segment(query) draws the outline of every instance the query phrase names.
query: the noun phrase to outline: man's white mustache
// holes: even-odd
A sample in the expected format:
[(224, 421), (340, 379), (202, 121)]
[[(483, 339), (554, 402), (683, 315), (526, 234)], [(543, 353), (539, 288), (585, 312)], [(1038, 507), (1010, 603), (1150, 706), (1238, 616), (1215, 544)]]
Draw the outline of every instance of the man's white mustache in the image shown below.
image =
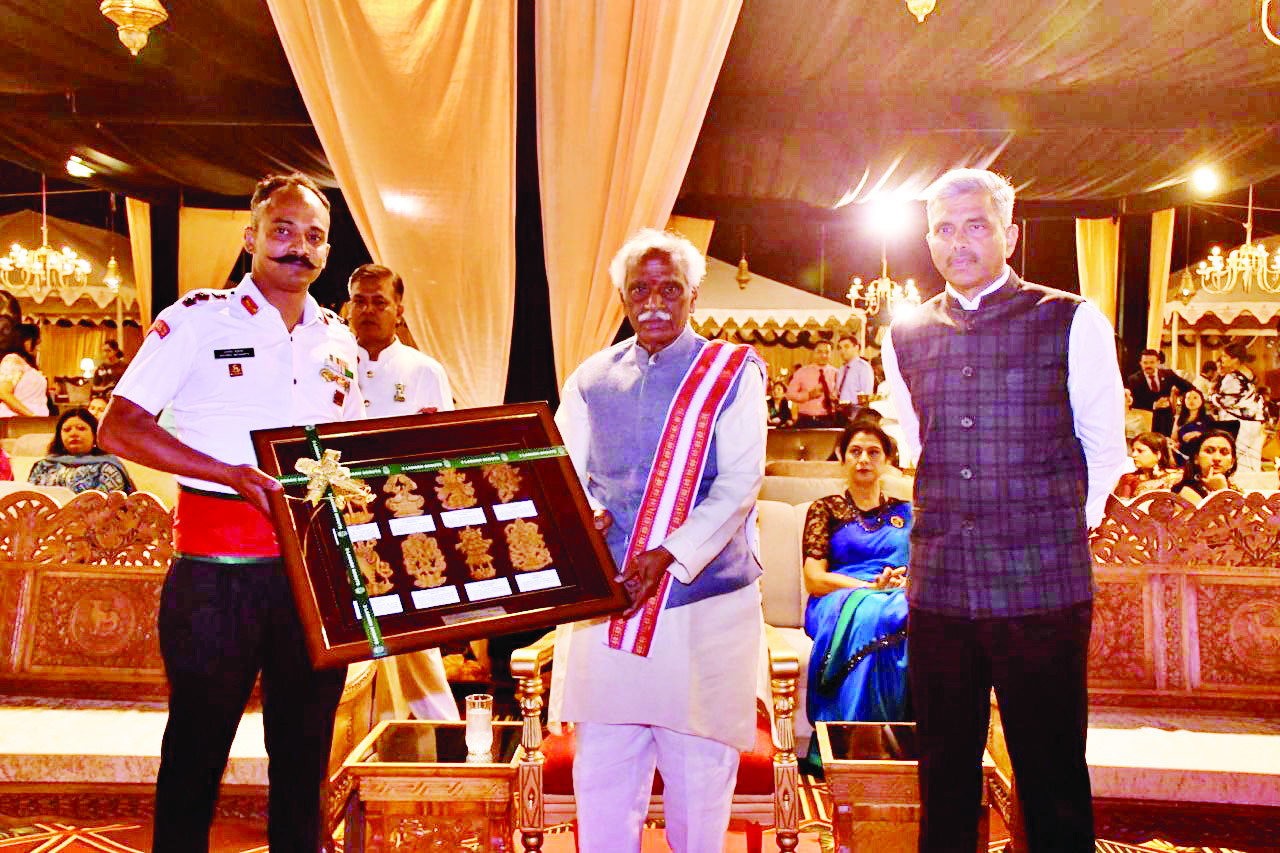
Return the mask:
[(643, 311), (637, 318), (638, 322), (647, 322), (651, 320), (671, 321), (673, 317), (671, 313), (662, 309)]

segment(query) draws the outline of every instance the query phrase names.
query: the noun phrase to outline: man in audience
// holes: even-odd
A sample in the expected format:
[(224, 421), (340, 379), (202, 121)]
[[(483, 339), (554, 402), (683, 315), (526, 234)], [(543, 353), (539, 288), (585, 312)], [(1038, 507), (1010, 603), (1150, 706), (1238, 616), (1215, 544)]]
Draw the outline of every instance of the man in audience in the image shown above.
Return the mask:
[(96, 368), (92, 382), (92, 390), (93, 394), (109, 398), (112, 391), (125, 372), (127, 366), (123, 359), (123, 352), (115, 339), (108, 339), (103, 345), (103, 359)]
[[(636, 336), (590, 357), (566, 380), (556, 421), (578, 474), (599, 513), (598, 520), (632, 603), (624, 618), (581, 622), (558, 629), (551, 718), (577, 723), (573, 777), (579, 823), (578, 844), (583, 853), (637, 853), (656, 766), (663, 776), (667, 838), (673, 850), (700, 853), (722, 852), (739, 757), (754, 741), (755, 691), (762, 626), (757, 562), (752, 553), (752, 510), (763, 476), (766, 418), (762, 366), (748, 348), (704, 340), (688, 324), (706, 261), (687, 239), (645, 228), (626, 241), (609, 268)], [(707, 394), (684, 394), (693, 385), (713, 389)], [(697, 488), (682, 488), (687, 477)]]
[[(383, 265), (365, 264), (355, 270), (348, 281), (349, 323), (359, 346), (358, 375), (368, 418), (452, 410), (454, 406), (447, 376), (440, 362), (398, 340), (395, 332), (403, 315), (404, 284), (401, 276)], [(409, 710), (421, 720), (459, 720), (457, 705), (449, 686), (439, 648), (379, 659), (379, 695), (385, 695), (397, 717), (404, 718)]]
[(859, 395), (873, 395), (875, 388), (875, 378), (871, 364), (860, 356), (860, 346), (852, 336), (842, 336), (837, 343), (843, 364), (840, 370), (838, 382), (839, 392), (838, 396), (841, 403), (851, 404), (852, 409), (863, 404)]
[(1133, 408), (1149, 411), (1169, 406), (1169, 391), (1175, 387), (1184, 392), (1194, 386), (1171, 369), (1160, 367), (1162, 354), (1154, 349), (1143, 349), (1139, 360), (1140, 370), (1130, 375), (1125, 382), (1125, 387), (1129, 388), (1133, 396)]
[(800, 367), (794, 372), (788, 385), (787, 397), (797, 404), (797, 427), (834, 427), (834, 413), (838, 402), (839, 378), (835, 367), (831, 365), (832, 347), (828, 341), (819, 341), (814, 347), (814, 363)]
[[(250, 430), (363, 418), (365, 409), (356, 375), (357, 345), (346, 325), (307, 293), (328, 259), (329, 203), (311, 179), (296, 174), (265, 177), (255, 189), (243, 242), (252, 259), (251, 271), (234, 290), (197, 291), (160, 313), (110, 403), (99, 434), (102, 448), (177, 476), (181, 488), (175, 513), (175, 556), (160, 597), (159, 640), (170, 688), (169, 711), (157, 781), (153, 847), (155, 852), (206, 850), (221, 778), (236, 730), (255, 680), (262, 674), (264, 739), (270, 760), (268, 841), (274, 853), (315, 853), (321, 847), (323, 815), (321, 796), (332, 739), (333, 720), (345, 681), (345, 668), (313, 670), (269, 515), (268, 495), (282, 486), (256, 467)], [(179, 438), (159, 427), (156, 416), (171, 403)]]
[(1086, 663), (1091, 625), (1092, 583), (1088, 528), (1100, 522), (1108, 495), (1128, 463), (1123, 431), (1122, 387), (1110, 325), (1098, 310), (1080, 297), (1022, 281), (1006, 264), (1019, 233), (1012, 221), (1014, 190), (1007, 180), (991, 172), (967, 169), (946, 173), (927, 193), (928, 246), (947, 287), (918, 310), (894, 321), (881, 354), (908, 445), (924, 448), (916, 474), (910, 556), (909, 681), (918, 728), (922, 852), (974, 850), (982, 783), (980, 760), (987, 731), (991, 688), (996, 692), (1031, 850), (1094, 852), (1092, 800), (1085, 748), (1087, 725)]

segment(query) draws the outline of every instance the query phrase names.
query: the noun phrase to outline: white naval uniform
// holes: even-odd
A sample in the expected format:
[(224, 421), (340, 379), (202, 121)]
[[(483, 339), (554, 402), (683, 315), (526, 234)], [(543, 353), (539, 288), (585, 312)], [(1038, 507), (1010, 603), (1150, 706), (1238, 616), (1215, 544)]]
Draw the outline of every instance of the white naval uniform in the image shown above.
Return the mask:
[[(307, 295), (300, 322), (290, 331), (248, 275), (232, 290), (195, 290), (160, 313), (114, 392), (154, 415), (171, 403), (178, 437), (184, 444), (228, 464), (258, 464), (250, 436), (250, 430), (359, 419), (364, 417), (364, 402), (356, 380), (357, 347), (353, 335), (339, 317)], [(230, 487), (179, 475), (178, 482), (201, 490), (232, 493)], [(354, 376), (329, 379), (321, 374), (323, 365), (348, 369)], [(293, 394), (280, 394), (287, 387)]]
[(433, 408), (438, 411), (449, 411), (454, 409), (451, 387), (446, 373), (439, 361), (396, 339), (381, 352), (376, 360), (371, 360), (363, 348), (359, 349), (359, 378), (369, 417), (380, 417), (413, 414), (424, 408)]
[[(719, 811), (726, 826), (739, 752), (754, 745), (755, 715), (740, 710), (755, 707), (764, 642), (760, 586), (754, 583), (735, 591), (661, 611), (649, 655), (643, 657), (607, 648), (608, 618), (563, 625), (557, 629), (549, 713), (551, 723), (574, 722), (596, 742), (607, 734), (613, 739), (577, 756), (574, 772), (579, 821), (579, 842), (581, 850), (637, 851), (648, 791), (642, 788), (630, 804), (599, 793), (609, 785), (626, 789), (633, 780), (616, 781), (621, 766), (581, 767), (593, 756), (623, 756), (642, 749), (649, 751), (623, 763), (637, 765), (641, 777), (656, 755), (661, 770), (664, 753), (695, 758), (703, 784), (676, 796), (669, 782), (664, 803), (686, 801), (682, 813), (667, 812), (668, 838), (687, 851), (720, 851), (723, 846), (723, 830), (703, 831), (719, 822)], [(762, 481), (767, 414), (761, 373), (749, 366), (743, 370), (735, 399), (722, 410), (715, 426), (717, 476), (712, 491), (662, 543), (675, 557), (670, 573), (686, 584), (714, 559), (747, 520)], [(575, 373), (565, 383), (555, 421), (585, 488), (590, 474), (585, 465), (591, 426)], [(669, 734), (684, 738), (684, 746), (662, 747)], [(584, 791), (599, 796), (584, 808)]]
[[(366, 404), (367, 416), (372, 418), (412, 414), (429, 407), (441, 411), (453, 410), (454, 406), (447, 376), (438, 361), (395, 339), (374, 361), (363, 347), (359, 348), (358, 375)], [(439, 649), (432, 648), (378, 659), (379, 676), (376, 689), (377, 714), (381, 718), (407, 719), (410, 713), (419, 720), (460, 720), (456, 701), (449, 686)]]

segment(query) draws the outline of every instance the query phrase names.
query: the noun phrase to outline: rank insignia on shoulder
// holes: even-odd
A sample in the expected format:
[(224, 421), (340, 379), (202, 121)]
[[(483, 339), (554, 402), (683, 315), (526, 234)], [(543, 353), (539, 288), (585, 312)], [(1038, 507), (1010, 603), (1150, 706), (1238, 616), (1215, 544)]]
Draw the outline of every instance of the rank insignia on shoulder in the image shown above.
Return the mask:
[(250, 315), (256, 315), (260, 309), (254, 299), (247, 294), (242, 297), (241, 302), (244, 308), (248, 311)]
[(147, 334), (154, 332), (162, 339), (166, 337), (170, 331), (168, 324), (162, 319), (156, 319), (153, 323)]
[(186, 297), (182, 300), (182, 304), (186, 307), (190, 307), (196, 304), (197, 300), (195, 296), (191, 295)]
[(229, 375), (232, 377), (238, 377), (243, 375), (243, 369), (240, 363), (232, 363), (228, 365)]

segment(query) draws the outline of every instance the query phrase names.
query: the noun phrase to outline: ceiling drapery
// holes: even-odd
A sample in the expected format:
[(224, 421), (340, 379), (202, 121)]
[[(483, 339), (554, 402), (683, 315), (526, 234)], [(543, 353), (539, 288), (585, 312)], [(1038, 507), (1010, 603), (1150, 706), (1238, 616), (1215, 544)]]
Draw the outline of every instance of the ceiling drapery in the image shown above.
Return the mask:
[[(783, 199), (823, 206), (864, 199), (875, 186), (913, 191), (946, 168), (962, 164), (990, 165), (1012, 175), (1023, 199), (1111, 199), (1142, 193), (1182, 179), (1193, 163), (1212, 160), (1224, 168), (1227, 189), (1280, 174), (1280, 52), (1259, 31), (1257, 2), (1222, 3), (1217, 0), (1035, 0), (1006, 15), (980, 0), (942, 0), (923, 25), (898, 5), (845, 0), (752, 0), (741, 11), (681, 194)], [(103, 168), (94, 184), (144, 198), (175, 185), (244, 197), (263, 173), (284, 167), (301, 169), (332, 186), (333, 176), (294, 82), (266, 5), (259, 0), (165, 0), (170, 16), (136, 60), (119, 44), (113, 26), (82, 0), (0, 0), (0, 156), (49, 172), (74, 152)]]
[(1019, 5), (1017, 14), (997, 14), (982, 0), (942, 0), (923, 26), (899, 9), (874, 3), (832, 2), (798, 15), (794, 0), (752, 0), (740, 17), (682, 194), (782, 199), (824, 206), (866, 199), (878, 187), (914, 195), (945, 170), (960, 165), (991, 167), (1011, 175), (1023, 199), (1114, 198), (1148, 192), (1186, 178), (1190, 162), (1223, 164), (1229, 188), (1280, 174), (1280, 124), (1274, 105), (1280, 93), (1280, 56), (1259, 32), (1255, 4), (1184, 0), (1172, 3), (1135, 3), (1128, 0), (1058, 0)]

